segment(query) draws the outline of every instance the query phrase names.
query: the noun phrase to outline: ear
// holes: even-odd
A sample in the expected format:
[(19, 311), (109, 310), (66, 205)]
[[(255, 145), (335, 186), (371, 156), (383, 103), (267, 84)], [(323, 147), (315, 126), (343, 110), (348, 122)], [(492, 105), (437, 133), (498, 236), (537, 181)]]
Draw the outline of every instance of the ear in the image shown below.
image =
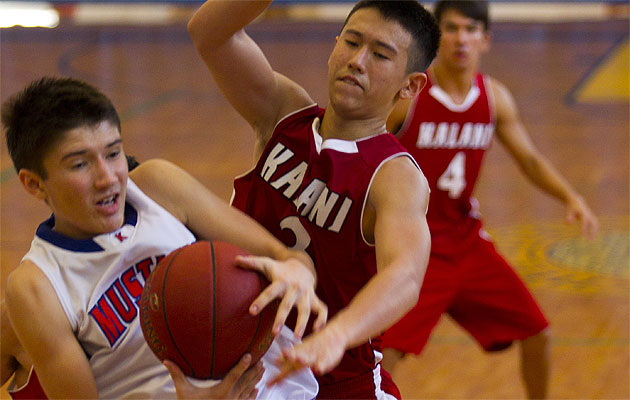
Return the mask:
[(415, 72), (407, 75), (407, 81), (405, 86), (399, 90), (398, 95), (398, 99), (411, 99), (418, 95), (422, 89), (426, 84), (427, 80), (427, 76), (425, 73)]
[[(331, 53), (330, 52), (329, 57), (327, 61), (327, 65), (330, 66), (330, 63), (332, 55), (332, 50)], [(336, 46), (339, 40), (339, 36), (336, 36), (335, 39), (334, 46), (332, 47)]]
[(490, 31), (485, 31), (483, 34), (482, 45), (481, 50), (482, 54), (484, 54), (488, 52), (490, 48), (491, 44), (491, 41), (492, 37)]
[(21, 183), (24, 187), (28, 193), (41, 200), (46, 201), (47, 195), (43, 183), (43, 179), (36, 173), (30, 170), (26, 169), (21, 169), (18, 174), (19, 179)]

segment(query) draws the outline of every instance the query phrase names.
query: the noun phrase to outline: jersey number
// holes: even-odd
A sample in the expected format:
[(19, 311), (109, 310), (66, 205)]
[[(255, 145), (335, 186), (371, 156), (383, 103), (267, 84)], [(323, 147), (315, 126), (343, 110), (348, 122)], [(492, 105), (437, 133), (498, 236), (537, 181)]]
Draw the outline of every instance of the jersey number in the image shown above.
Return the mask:
[(283, 230), (288, 229), (292, 232), (295, 238), (295, 244), (289, 248), (295, 250), (302, 251), (306, 251), (307, 247), (310, 245), (311, 239), (308, 233), (305, 229), (300, 222), (298, 217), (294, 216), (284, 218), (280, 223), (280, 226)]
[(465, 173), (465, 163), (466, 157), (464, 152), (458, 152), (454, 157), (444, 172), (439, 178), (437, 182), (437, 186), (439, 190), (447, 191), (450, 198), (455, 199), (459, 198), (466, 186)]

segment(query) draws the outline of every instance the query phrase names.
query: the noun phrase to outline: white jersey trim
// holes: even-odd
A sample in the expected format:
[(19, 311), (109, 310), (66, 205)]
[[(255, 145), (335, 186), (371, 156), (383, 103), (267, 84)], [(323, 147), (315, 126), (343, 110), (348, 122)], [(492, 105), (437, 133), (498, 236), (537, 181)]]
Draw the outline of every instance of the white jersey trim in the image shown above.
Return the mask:
[(20, 391), (24, 389), (29, 383), (31, 379), (32, 375), (34, 371), (34, 369), (31, 365), (28, 376), (26, 380), (23, 384), (18, 387), (17, 388), (16, 376), (14, 375), (11, 381), (7, 387), (7, 389), (6, 387), (8, 393), (15, 393)]
[[(374, 248), (375, 244), (374, 243), (370, 243), (365, 237), (362, 227), (363, 225), (362, 223), (366, 205), (373, 181), (377, 173), (384, 164), (390, 160), (396, 158), (404, 156), (409, 158), (418, 169), (422, 176), (424, 180), (428, 183), (418, 164), (411, 154), (404, 152), (399, 152), (390, 156), (382, 161), (379, 165), (374, 171), (371, 178), (367, 188), (362, 207), (361, 212), (360, 219), (359, 223), (361, 224), (361, 236), (365, 244)], [(428, 206), (426, 211), (425, 209), (425, 215), (428, 210)]]
[(463, 102), (460, 104), (456, 104), (452, 99), (442, 88), (437, 85), (433, 85), (429, 90), (429, 94), (442, 104), (445, 107), (451, 111), (459, 113), (467, 111), (476, 101), (480, 95), (480, 90), (473, 80), (472, 86)]

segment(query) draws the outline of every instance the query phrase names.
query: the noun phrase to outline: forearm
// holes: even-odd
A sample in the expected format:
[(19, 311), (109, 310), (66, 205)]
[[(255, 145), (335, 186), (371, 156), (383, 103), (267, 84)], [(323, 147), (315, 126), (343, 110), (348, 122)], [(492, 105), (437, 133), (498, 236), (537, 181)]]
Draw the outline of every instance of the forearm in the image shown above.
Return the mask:
[(230, 0), (225, 1), (221, 0), (211, 0), (205, 2), (195, 13), (188, 24), (188, 31), (195, 44), (198, 49), (215, 47), (219, 46), (258, 17), (270, 4), (271, 0), (238, 1)]
[(535, 185), (553, 197), (566, 204), (571, 200), (579, 196), (564, 177), (555, 169), (551, 163), (539, 155), (538, 157), (532, 157), (521, 165), (521, 169), (530, 181)]
[(364, 343), (370, 338), (380, 334), (396, 322), (416, 304), (421, 286), (423, 274), (419, 273), (415, 267), (399, 268), (392, 266), (382, 270), (375, 276), (358, 292), (349, 305), (332, 318), (325, 328), (334, 331), (339, 340), (344, 341), (346, 349), (352, 348)]

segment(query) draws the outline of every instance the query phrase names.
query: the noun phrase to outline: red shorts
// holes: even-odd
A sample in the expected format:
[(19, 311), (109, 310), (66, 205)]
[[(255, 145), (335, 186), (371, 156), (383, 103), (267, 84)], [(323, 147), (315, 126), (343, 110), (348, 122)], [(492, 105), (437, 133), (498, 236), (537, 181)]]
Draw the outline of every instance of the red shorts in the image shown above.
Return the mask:
[(475, 243), (467, 247), (465, 252), (449, 256), (431, 254), (427, 270), (417, 304), (412, 310), (383, 335), (384, 347), (391, 348), (407, 353), (419, 354), (425, 345), (431, 332), (438, 322), (443, 313), (447, 313), (463, 328), (471, 334), (486, 351), (500, 350), (509, 347), (513, 341), (525, 339), (538, 333), (547, 327), (548, 323), (540, 308), (523, 282), (490, 242), (479, 237)]

